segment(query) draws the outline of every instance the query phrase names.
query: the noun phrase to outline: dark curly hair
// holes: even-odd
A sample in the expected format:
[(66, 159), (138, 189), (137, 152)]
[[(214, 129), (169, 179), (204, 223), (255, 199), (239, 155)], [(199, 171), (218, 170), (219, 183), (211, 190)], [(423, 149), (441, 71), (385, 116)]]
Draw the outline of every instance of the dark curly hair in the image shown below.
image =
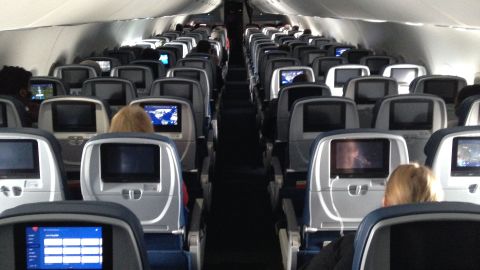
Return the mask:
[(32, 76), (32, 73), (28, 71), (21, 67), (9, 66), (4, 66), (0, 73), (0, 94), (8, 95), (18, 97), (20, 89), (27, 89), (28, 91), (29, 85), (29, 81)]

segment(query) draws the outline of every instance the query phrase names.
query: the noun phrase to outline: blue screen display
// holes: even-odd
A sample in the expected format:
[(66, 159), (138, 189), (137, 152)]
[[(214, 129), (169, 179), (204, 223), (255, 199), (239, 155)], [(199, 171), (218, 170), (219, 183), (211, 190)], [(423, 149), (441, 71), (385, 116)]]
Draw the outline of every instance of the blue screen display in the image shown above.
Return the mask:
[(164, 65), (168, 65), (169, 63), (169, 59), (168, 54), (160, 54), (160, 58), (159, 59)]
[(26, 254), (26, 269), (102, 269), (103, 259), (103, 248), (102, 227), (44, 227), (30, 226), (25, 228)]
[(294, 78), (299, 75), (302, 74), (304, 74), (304, 70), (282, 70), (280, 73), (281, 78), (280, 85), (283, 86), (288, 85), (292, 83)]
[(335, 52), (336, 57), (340, 57), (344, 52), (351, 49), (352, 48), (337, 48), (336, 47)]
[(178, 106), (172, 105), (145, 105), (144, 109), (150, 117), (154, 126), (177, 126), (179, 117), (178, 116)]

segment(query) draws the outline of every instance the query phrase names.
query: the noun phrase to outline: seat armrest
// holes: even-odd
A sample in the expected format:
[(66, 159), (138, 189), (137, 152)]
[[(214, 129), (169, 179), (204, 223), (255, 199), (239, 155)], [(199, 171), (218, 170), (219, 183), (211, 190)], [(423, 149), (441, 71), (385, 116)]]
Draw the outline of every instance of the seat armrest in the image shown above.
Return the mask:
[(206, 209), (210, 209), (211, 203), (211, 188), (212, 186), (209, 180), (210, 167), (211, 163), (210, 160), (211, 158), (212, 157), (208, 156), (203, 159), (202, 166), (200, 174), (200, 180), (203, 192), (203, 197), (205, 201)]
[(280, 245), (282, 256), (282, 262), (285, 270), (297, 270), (297, 257), (300, 247), (301, 243), (301, 239), (300, 230), (297, 223), (295, 211), (292, 203), (290, 199), (284, 199), (282, 202), (283, 210), (286, 217), (287, 225), (286, 229), (281, 229), (279, 232), (279, 237)]
[(196, 199), (194, 205), (191, 217), (190, 229), (188, 233), (188, 245), (189, 251), (192, 255), (192, 269), (197, 270), (201, 270), (203, 265), (204, 250), (205, 244), (205, 236), (206, 229), (203, 220), (204, 207), (204, 203), (203, 199)]
[(275, 156), (271, 158), (271, 166), (273, 170), (273, 181), (270, 182), (268, 187), (270, 194), (271, 204), (273, 211), (274, 209), (275, 211), (278, 206), (279, 202), (279, 197), (280, 189), (282, 188), (284, 180), (283, 172), (280, 163), (279, 159)]

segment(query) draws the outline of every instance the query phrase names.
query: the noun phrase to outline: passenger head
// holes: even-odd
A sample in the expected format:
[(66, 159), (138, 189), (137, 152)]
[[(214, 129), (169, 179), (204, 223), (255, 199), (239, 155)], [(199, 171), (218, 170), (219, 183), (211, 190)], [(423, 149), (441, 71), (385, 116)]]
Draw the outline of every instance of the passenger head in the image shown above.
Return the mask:
[(92, 60), (85, 60), (81, 62), (80, 61), (80, 65), (90, 66), (90, 67), (94, 68), (97, 75), (97, 76), (101, 76), (102, 72), (102, 70), (99, 64), (96, 62)]
[(154, 49), (150, 48), (145, 48), (144, 50), (143, 48), (141, 55), (140, 54), (140, 59), (145, 60), (156, 60), (158, 61), (160, 57), (160, 52)]
[(291, 29), (294, 31), (298, 31), (299, 30), (299, 26), (298, 25), (294, 25), (294, 27), (293, 25)]
[(443, 192), (440, 184), (431, 170), (427, 167), (416, 163), (399, 165), (391, 174), (387, 183), (383, 203), (384, 206), (389, 206), (403, 204), (439, 201), (443, 199)]
[(146, 112), (139, 106), (135, 105), (131, 106), (126, 106), (124, 107), (116, 113), (112, 120), (109, 132), (136, 132), (153, 133), (154, 129), (150, 118)]
[(295, 83), (308, 82), (308, 78), (306, 74), (303, 73), (298, 75), (293, 78), (292, 83)]
[(31, 94), (29, 90), (30, 83), (29, 83), (32, 73), (20, 67), (8, 66), (4, 66), (0, 73), (0, 94), (6, 95), (13, 96), (19, 99), (25, 103), (31, 100)]
[(303, 33), (304, 35), (308, 34), (312, 34), (312, 33), (311, 29), (307, 29), (309, 28), (305, 29), (304, 29)]
[(175, 29), (175, 31), (183, 32), (184, 28), (182, 24), (176, 24)]
[(210, 54), (211, 52), (211, 45), (209, 41), (205, 40), (200, 40), (197, 44), (196, 48), (196, 52), (201, 53), (206, 53)]
[(471, 96), (478, 95), (480, 95), (480, 85), (469, 85), (462, 88), (458, 93), (455, 102), (455, 106), (456, 108), (467, 98)]

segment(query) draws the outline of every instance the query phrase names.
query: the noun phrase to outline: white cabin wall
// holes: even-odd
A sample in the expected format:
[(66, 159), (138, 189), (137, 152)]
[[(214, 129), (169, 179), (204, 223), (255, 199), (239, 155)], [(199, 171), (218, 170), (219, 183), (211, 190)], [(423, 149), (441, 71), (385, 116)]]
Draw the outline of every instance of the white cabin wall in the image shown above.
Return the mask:
[(76, 25), (72, 26), (58, 26), (46, 27), (24, 30), (0, 31), (0, 68), (4, 65), (21, 66), (28, 70), (32, 71), (34, 75), (39, 76), (48, 75), (54, 64), (71, 64), (76, 60), (95, 55), (101, 55), (106, 48), (112, 49), (121, 45), (121, 43), (127, 40), (133, 40), (147, 38), (173, 28), (176, 23), (182, 23), (186, 16), (171, 16), (154, 19), (148, 19), (94, 23)]
[(437, 74), (454, 75), (464, 77), (471, 84), (480, 79), (480, 51), (477, 46), (480, 42), (480, 30), (469, 30), (458, 28), (441, 27), (430, 25), (416, 26), (399, 23), (386, 22), (382, 23), (376, 23), (359, 20), (353, 20), (298, 16), (290, 16), (291, 23), (299, 25), (303, 28), (311, 28), (313, 33), (336, 38), (340, 42), (356, 45), (373, 50), (379, 53), (386, 53), (390, 55), (403, 58), (406, 63), (425, 65), (430, 74)]

